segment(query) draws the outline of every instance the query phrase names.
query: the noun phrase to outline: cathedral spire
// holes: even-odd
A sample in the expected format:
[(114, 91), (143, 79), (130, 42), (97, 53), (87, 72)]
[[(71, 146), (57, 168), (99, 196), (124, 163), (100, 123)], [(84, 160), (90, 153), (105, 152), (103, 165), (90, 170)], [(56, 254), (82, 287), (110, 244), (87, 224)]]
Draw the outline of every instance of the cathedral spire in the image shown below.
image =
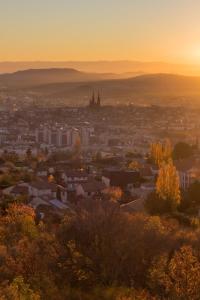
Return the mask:
[(100, 106), (101, 108), (101, 99), (99, 91), (98, 90), (98, 94), (96, 96), (95, 91), (93, 91), (92, 95), (89, 102), (89, 107), (95, 109), (99, 108)]
[(97, 105), (98, 106), (100, 107), (101, 105), (101, 100), (99, 90), (98, 92)]
[(95, 103), (95, 95), (94, 91), (93, 91), (91, 103), (93, 106)]

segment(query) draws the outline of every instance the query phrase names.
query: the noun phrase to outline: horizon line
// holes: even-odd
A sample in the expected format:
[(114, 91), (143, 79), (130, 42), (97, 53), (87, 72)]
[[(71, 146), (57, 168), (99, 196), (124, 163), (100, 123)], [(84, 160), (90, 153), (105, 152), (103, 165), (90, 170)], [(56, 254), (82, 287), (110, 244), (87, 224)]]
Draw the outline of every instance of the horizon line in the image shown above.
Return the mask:
[(136, 60), (128, 59), (114, 60), (110, 60), (103, 59), (101, 60), (9, 60), (1, 61), (0, 59), (0, 64), (19, 63), (124, 63), (128, 62), (135, 63), (154, 63), (178, 65), (189, 65), (200, 66), (200, 63), (197, 64), (193, 62), (176, 62), (160, 60), (156, 61), (157, 60)]

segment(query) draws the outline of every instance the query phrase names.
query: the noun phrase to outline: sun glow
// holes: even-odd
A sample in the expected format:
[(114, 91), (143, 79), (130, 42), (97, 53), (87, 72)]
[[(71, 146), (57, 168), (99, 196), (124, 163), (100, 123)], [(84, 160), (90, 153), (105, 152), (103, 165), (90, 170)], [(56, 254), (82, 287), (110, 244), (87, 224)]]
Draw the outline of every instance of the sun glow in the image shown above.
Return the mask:
[(195, 46), (191, 48), (187, 51), (187, 58), (190, 62), (199, 64), (200, 62), (200, 45), (196, 45), (198, 46)]

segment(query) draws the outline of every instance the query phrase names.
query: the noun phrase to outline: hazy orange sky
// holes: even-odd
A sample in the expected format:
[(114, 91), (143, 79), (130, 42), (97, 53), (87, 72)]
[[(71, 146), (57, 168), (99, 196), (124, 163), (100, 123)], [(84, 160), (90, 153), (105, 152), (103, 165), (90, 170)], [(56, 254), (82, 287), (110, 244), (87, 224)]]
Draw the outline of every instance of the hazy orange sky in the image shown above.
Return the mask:
[(51, 60), (59, 61), (70, 60), (119, 60), (128, 59), (132, 60), (177, 62), (200, 63), (200, 0), (85, 0), (0, 0), (0, 34), (1, 38), (0, 49), (0, 61)]

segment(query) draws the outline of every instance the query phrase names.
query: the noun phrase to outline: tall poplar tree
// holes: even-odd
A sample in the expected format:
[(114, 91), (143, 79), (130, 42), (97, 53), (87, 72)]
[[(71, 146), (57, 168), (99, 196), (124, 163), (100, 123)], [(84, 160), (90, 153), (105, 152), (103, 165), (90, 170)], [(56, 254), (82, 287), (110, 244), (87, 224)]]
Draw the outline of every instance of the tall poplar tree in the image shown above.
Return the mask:
[(170, 211), (171, 210), (175, 210), (180, 203), (180, 187), (179, 176), (175, 166), (173, 164), (172, 160), (169, 160), (167, 163), (163, 162), (160, 168), (158, 178), (156, 184), (156, 192), (161, 201), (165, 201), (169, 206)]

